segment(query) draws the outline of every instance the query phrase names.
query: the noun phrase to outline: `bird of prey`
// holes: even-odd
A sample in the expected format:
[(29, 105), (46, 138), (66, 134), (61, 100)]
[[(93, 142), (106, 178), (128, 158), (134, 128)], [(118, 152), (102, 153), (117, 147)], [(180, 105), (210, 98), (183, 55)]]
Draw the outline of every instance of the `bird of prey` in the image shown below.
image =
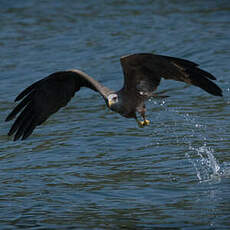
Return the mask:
[[(33, 130), (47, 120), (49, 116), (56, 112), (62, 107), (66, 106), (73, 96), (82, 87), (86, 87), (99, 93), (103, 98), (108, 108), (127, 118), (133, 118), (137, 121), (138, 125), (142, 127), (150, 123), (145, 117), (146, 110), (144, 102), (152, 96), (160, 83), (161, 77), (182, 82), (199, 87), (209, 93), (216, 96), (222, 96), (222, 90), (210, 80), (217, 80), (213, 75), (199, 68), (198, 64), (184, 59), (160, 55), (156, 55), (149, 53), (140, 53), (125, 56), (120, 58), (121, 63), (124, 75), (124, 84), (122, 88), (116, 92), (106, 87), (82, 71), (75, 69), (64, 71), (56, 72), (34, 83), (23, 91), (16, 97), (15, 101), (22, 100), (12, 111), (7, 117), (6, 121), (13, 119), (21, 111), (22, 111), (17, 117), (8, 134), (10, 136), (14, 134), (14, 140), (25, 139), (32, 134)], [(143, 121), (138, 120), (137, 113), (143, 118)]]

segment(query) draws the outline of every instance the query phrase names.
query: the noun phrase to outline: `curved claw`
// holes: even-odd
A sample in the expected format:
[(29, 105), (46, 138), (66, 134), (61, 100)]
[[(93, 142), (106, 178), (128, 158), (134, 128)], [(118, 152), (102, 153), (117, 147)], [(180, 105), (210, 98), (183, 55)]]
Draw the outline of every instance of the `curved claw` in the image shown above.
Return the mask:
[(145, 126), (149, 126), (150, 125), (150, 121), (148, 120), (144, 120), (144, 124)]
[(150, 121), (149, 120), (146, 120), (142, 121), (136, 121), (138, 122), (138, 126), (142, 128), (145, 126), (146, 126), (150, 125)]

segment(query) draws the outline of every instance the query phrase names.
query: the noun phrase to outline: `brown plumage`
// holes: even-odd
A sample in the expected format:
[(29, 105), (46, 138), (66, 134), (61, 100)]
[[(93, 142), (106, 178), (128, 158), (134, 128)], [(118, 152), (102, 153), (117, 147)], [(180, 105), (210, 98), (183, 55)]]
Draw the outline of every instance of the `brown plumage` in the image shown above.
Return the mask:
[[(15, 133), (14, 140), (25, 139), (31, 134), (36, 127), (44, 122), (51, 115), (67, 104), (77, 91), (82, 87), (87, 87), (101, 94), (109, 108), (125, 117), (136, 119), (140, 126), (148, 125), (149, 121), (145, 119), (145, 113), (146, 111), (144, 101), (151, 97), (159, 84), (162, 77), (168, 79), (184, 82), (201, 88), (211, 94), (218, 96), (222, 96), (222, 90), (214, 83), (210, 80), (217, 80), (214, 76), (207, 72), (198, 68), (197, 63), (186, 60), (167, 56), (148, 54), (136, 54), (125, 56), (120, 59), (124, 74), (124, 84), (121, 90), (114, 92), (101, 84), (80, 70), (71, 70), (54, 73), (43, 79), (36, 82), (24, 90), (16, 97), (15, 101), (22, 100), (7, 117), (6, 121), (12, 120), (21, 111), (8, 133), (9, 137)], [(137, 118), (137, 111), (143, 117), (144, 121), (139, 121)]]

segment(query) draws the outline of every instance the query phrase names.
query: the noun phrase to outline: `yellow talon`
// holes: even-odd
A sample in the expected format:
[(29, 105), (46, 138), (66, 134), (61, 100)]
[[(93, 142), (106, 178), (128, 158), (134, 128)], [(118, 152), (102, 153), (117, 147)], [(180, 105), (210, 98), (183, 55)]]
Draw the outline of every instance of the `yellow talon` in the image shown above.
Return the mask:
[(150, 121), (148, 120), (144, 120), (144, 125), (148, 126), (149, 124), (150, 126)]
[(138, 126), (141, 128), (145, 127), (144, 126), (144, 121), (138, 121)]
[(151, 123), (150, 122), (149, 120), (145, 120), (143, 121), (138, 121), (138, 126), (142, 128), (145, 126), (147, 126)]

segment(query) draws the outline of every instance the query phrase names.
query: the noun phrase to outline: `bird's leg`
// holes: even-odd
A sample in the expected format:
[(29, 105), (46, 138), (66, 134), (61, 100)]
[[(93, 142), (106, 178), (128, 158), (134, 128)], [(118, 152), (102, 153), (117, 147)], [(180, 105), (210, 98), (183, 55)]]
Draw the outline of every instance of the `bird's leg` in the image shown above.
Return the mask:
[(148, 126), (150, 123), (150, 121), (146, 119), (143, 121), (139, 121), (137, 118), (136, 120), (137, 122), (139, 127), (143, 128), (144, 126)]
[(139, 121), (138, 118), (135, 118), (137, 123), (140, 128), (143, 128), (144, 126), (143, 121)]
[(142, 116), (144, 120), (143, 123), (144, 126), (148, 126), (150, 123), (150, 121), (146, 119), (145, 114), (144, 112), (142, 115)]
[(144, 126), (148, 126), (150, 123), (150, 121), (146, 119), (144, 111), (142, 114), (141, 112), (141, 116), (142, 116), (144, 120), (143, 121), (139, 121), (137, 117), (135, 118), (137, 122), (139, 127), (143, 128)]

